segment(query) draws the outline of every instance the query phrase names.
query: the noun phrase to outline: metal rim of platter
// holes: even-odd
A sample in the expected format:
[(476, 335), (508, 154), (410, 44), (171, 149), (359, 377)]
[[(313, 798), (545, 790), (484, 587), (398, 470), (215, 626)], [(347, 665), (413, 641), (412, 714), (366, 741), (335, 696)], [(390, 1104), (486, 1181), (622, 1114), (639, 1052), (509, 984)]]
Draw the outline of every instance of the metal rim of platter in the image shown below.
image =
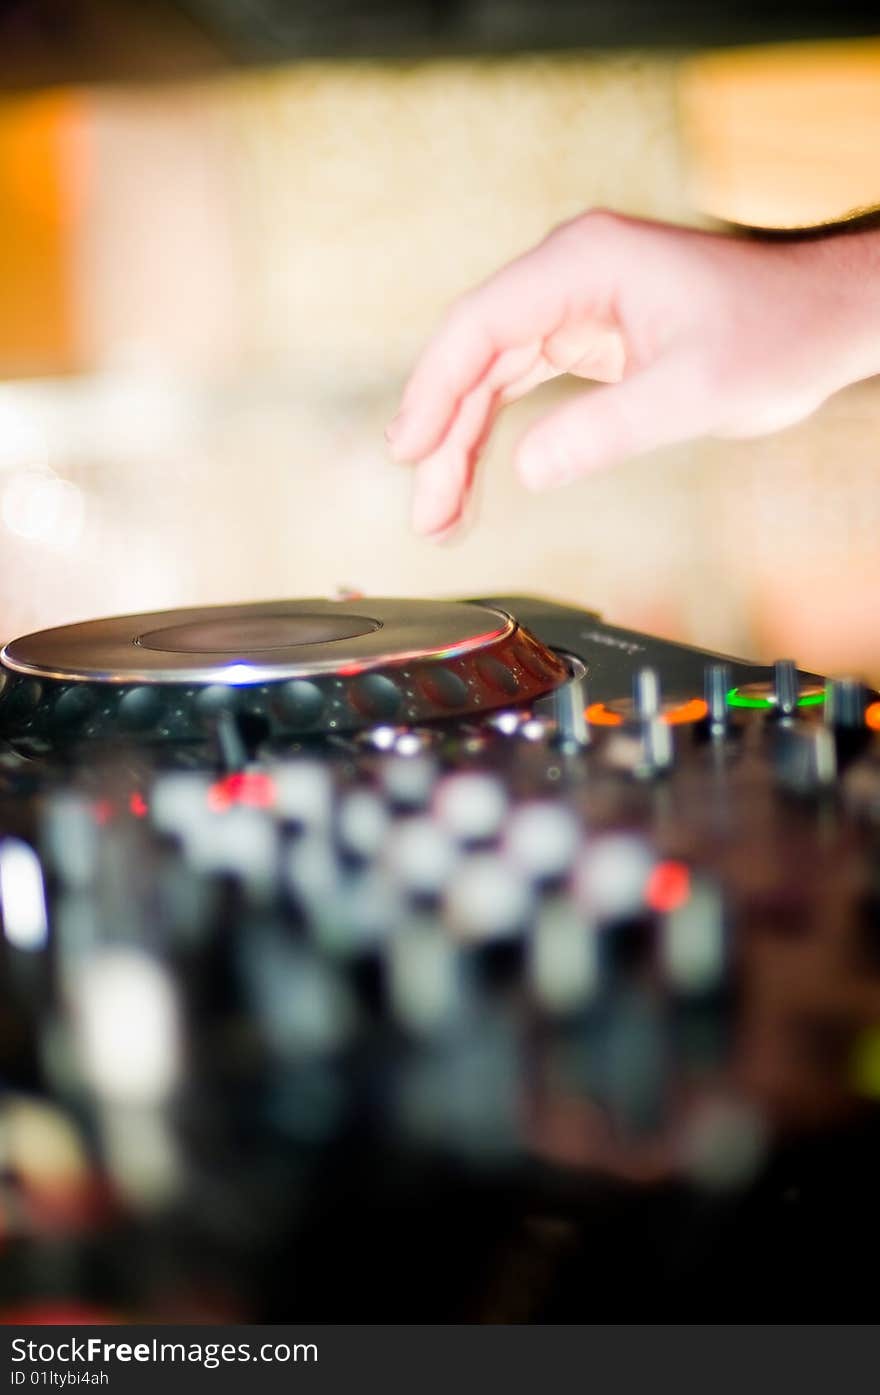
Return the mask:
[(518, 625), (503, 611), (457, 602), (372, 598), (356, 603), (314, 599), (203, 607), (113, 617), (43, 630), (11, 641), (3, 648), (0, 659), (7, 668), (32, 677), (103, 683), (254, 683), (333, 672), (351, 673), (409, 661), (441, 660), (478, 650), (512, 636)]

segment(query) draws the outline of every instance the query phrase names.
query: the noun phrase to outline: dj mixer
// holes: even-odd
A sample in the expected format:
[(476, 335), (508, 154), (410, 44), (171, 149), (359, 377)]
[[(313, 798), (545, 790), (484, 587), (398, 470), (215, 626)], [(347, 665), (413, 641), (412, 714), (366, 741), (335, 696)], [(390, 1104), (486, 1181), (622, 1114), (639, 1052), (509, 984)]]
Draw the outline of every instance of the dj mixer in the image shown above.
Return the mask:
[(123, 617), (53, 629), (7, 643), (0, 660), (0, 1238), (2, 1320), (333, 1321), (514, 1322), (869, 1318), (876, 1303), (863, 1264), (880, 1249), (880, 698), (857, 680), (805, 674), (789, 659), (764, 668), (613, 627), (589, 612), (523, 595), (450, 602), (359, 598), (241, 605)]

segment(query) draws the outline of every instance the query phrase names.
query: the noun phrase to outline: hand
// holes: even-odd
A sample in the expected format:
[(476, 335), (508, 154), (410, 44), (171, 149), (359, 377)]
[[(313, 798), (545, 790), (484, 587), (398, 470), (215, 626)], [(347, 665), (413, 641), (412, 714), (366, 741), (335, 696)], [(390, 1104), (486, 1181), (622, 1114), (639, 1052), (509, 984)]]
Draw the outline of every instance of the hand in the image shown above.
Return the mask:
[(439, 536), (458, 521), (472, 483), (475, 466), (500, 407), (563, 372), (609, 385), (584, 392), (538, 421), (519, 443), (514, 461), (521, 480), (532, 490), (547, 489), (648, 450), (703, 435), (758, 435), (801, 420), (839, 387), (880, 370), (880, 234), (873, 232), (792, 242), (756, 242), (646, 222), (595, 210), (555, 229), (544, 241), (456, 302), (423, 352), (404, 391), (401, 409), (386, 433), (395, 459), (416, 463), (412, 526), (421, 533)]

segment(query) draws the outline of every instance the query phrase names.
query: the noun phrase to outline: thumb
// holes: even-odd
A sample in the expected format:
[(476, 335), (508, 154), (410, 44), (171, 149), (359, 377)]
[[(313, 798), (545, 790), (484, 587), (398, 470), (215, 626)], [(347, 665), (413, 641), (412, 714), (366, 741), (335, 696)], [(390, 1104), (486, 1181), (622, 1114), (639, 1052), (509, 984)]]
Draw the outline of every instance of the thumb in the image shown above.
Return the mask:
[(618, 384), (589, 390), (547, 415), (527, 431), (515, 452), (515, 466), (525, 486), (536, 491), (554, 487), (659, 446), (693, 438), (711, 427), (710, 397), (705, 388), (705, 375), (691, 356), (677, 353), (659, 361)]

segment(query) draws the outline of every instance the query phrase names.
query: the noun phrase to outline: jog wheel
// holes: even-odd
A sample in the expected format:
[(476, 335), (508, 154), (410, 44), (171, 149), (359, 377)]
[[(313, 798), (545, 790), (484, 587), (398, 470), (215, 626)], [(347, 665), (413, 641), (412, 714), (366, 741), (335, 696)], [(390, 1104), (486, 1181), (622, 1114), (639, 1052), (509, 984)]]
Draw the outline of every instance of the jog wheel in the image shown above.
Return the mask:
[(10, 642), (0, 654), (0, 731), (10, 739), (26, 737), (52, 743), (124, 735), (150, 741), (202, 739), (221, 712), (260, 722), (269, 736), (329, 736), (379, 724), (414, 725), (446, 718), (465, 719), (502, 707), (529, 703), (563, 684), (569, 676), (565, 662), (503, 611), (480, 604), (391, 599), (337, 602), (320, 599), (199, 608), (126, 616), (49, 629)]

